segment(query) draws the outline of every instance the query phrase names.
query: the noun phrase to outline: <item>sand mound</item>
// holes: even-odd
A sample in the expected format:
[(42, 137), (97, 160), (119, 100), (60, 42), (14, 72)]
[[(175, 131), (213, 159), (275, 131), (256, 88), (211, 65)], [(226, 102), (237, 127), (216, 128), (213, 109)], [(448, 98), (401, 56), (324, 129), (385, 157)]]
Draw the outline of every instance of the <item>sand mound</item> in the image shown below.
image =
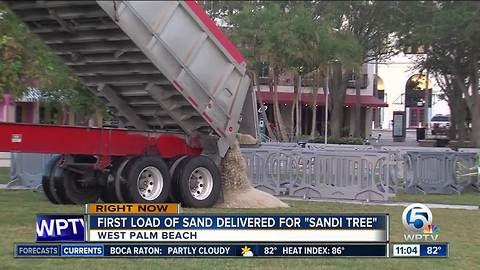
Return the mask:
[(246, 163), (241, 154), (239, 145), (235, 143), (227, 152), (221, 163), (222, 181), (222, 185), (224, 201), (215, 205), (214, 207), (221, 208), (273, 208), (288, 207), (288, 205), (268, 193), (255, 189), (251, 186), (247, 178), (246, 171)]
[(238, 134), (237, 137), (237, 139), (240, 145), (254, 145), (258, 143), (258, 140), (252, 136), (248, 134)]
[(214, 207), (221, 208), (284, 208), (289, 207), (288, 205), (275, 197), (265, 192), (249, 187), (245, 189), (240, 191), (224, 191), (224, 202), (216, 204)]

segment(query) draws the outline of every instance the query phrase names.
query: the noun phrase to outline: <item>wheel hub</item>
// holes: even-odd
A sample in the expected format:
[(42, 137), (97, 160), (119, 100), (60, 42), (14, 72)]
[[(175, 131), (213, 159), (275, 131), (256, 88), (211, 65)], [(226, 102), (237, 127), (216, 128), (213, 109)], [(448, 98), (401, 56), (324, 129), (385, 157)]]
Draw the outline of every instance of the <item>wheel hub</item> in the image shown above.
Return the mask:
[(143, 169), (140, 173), (137, 179), (137, 188), (140, 195), (146, 200), (154, 200), (161, 194), (163, 187), (163, 177), (161, 173), (157, 168), (152, 166), (148, 166)]
[(207, 198), (212, 191), (213, 185), (213, 177), (209, 170), (203, 167), (199, 167), (199, 168), (194, 169), (189, 178), (189, 184), (191, 195), (198, 200), (203, 200)]

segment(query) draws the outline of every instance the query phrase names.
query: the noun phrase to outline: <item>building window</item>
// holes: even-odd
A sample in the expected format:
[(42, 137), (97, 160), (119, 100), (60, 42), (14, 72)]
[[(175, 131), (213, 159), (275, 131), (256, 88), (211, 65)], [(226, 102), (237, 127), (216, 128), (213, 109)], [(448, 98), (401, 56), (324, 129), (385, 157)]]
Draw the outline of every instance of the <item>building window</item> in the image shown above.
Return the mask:
[[(347, 87), (352, 89), (356, 88), (356, 76), (355, 72), (351, 72), (349, 75), (347, 86)], [(360, 89), (366, 89), (366, 88), (368, 85), (368, 74), (361, 74), (360, 77)]]
[(15, 113), (15, 121), (16, 123), (20, 123), (23, 122), (23, 106), (21, 104), (17, 104), (16, 106)]

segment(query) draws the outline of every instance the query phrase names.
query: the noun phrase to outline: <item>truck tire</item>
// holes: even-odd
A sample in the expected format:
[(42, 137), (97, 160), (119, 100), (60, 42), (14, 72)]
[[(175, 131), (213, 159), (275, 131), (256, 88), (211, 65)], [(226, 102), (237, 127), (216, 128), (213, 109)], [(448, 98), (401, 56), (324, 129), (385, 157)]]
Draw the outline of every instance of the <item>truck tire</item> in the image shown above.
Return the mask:
[(221, 176), (218, 168), (212, 160), (205, 156), (194, 156), (181, 161), (174, 172), (173, 181), (176, 188), (175, 192), (179, 194), (179, 198), (184, 207), (203, 208), (210, 207), (217, 202), (221, 189)]
[(124, 188), (125, 182), (124, 170), (132, 158), (121, 158), (115, 162), (112, 166), (110, 173), (107, 177), (105, 187), (101, 195), (102, 201), (109, 203), (126, 203), (126, 199), (124, 197), (125, 192)]
[(101, 177), (106, 177), (105, 182), (105, 187), (104, 187), (100, 196), (103, 202), (108, 203), (119, 203), (119, 201), (116, 195), (115, 190), (115, 180), (113, 175), (109, 173), (109, 174), (104, 175)]
[[(172, 177), (176, 173), (174, 172), (179, 168), (183, 167), (185, 162), (184, 161), (189, 159), (189, 156), (179, 156), (168, 160), (169, 172)], [(180, 195), (178, 191), (178, 187), (176, 181), (172, 178), (171, 189), (171, 193), (169, 197), (169, 201), (172, 202), (176, 203), (180, 202)]]
[(46, 196), (49, 201), (55, 204), (59, 204), (62, 203), (60, 198), (57, 193), (57, 191), (54, 185), (54, 181), (53, 176), (54, 170), (58, 163), (61, 157), (62, 156), (56, 156), (51, 159), (47, 164), (45, 168), (45, 172), (43, 176), (42, 177), (42, 188)]
[(132, 163), (128, 165), (125, 172), (127, 176), (125, 185), (123, 190), (124, 190), (126, 194), (122, 194), (128, 199), (129, 202), (138, 203), (163, 203), (167, 201), (171, 191), (171, 179), (168, 167), (164, 161), (159, 157), (142, 157), (132, 161)]
[[(82, 175), (72, 171), (66, 168), (63, 173), (61, 181), (59, 182), (65, 198), (67, 201), (73, 204), (80, 204), (91, 203), (96, 202), (99, 198), (102, 190), (100, 186), (87, 183), (87, 184), (83, 183), (82, 179)], [(89, 177), (94, 177), (92, 171), (92, 176), (86, 176)], [(94, 179), (88, 181), (94, 181)]]

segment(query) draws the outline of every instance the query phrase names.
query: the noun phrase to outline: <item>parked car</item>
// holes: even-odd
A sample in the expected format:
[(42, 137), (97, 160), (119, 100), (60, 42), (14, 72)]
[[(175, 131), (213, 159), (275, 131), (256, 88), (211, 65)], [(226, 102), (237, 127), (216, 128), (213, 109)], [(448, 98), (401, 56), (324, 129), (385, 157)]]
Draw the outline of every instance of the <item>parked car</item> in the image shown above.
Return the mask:
[(433, 116), (431, 120), (431, 131), (432, 135), (448, 135), (448, 131), (450, 127), (450, 115), (442, 115), (436, 114), (438, 115)]

